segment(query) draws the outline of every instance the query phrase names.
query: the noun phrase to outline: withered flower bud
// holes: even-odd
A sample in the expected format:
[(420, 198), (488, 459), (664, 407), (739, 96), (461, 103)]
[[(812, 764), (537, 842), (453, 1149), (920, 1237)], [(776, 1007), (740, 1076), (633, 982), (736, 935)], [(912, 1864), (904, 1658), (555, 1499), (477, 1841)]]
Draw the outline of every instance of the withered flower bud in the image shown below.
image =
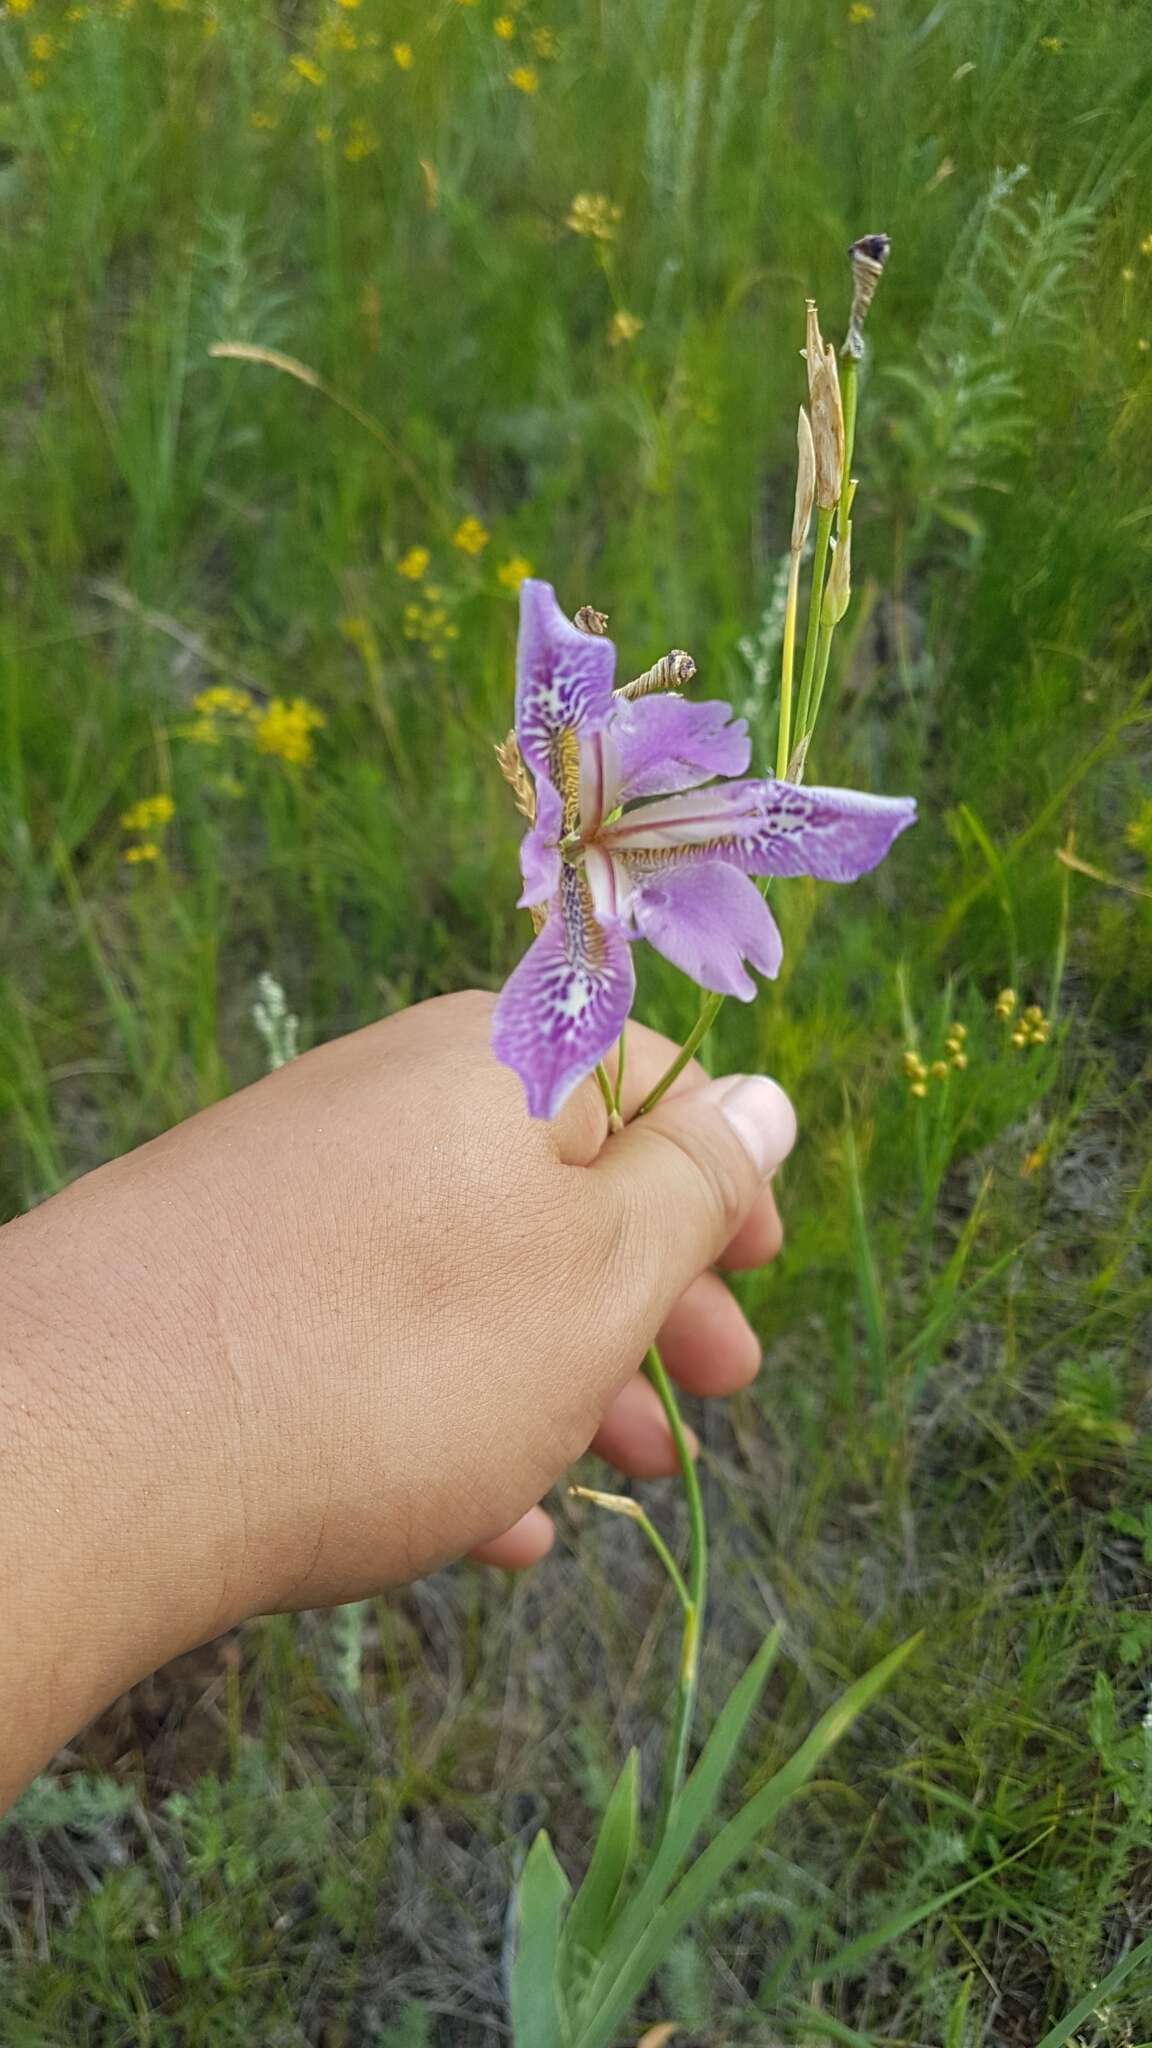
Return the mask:
[(816, 477), (816, 460), (812, 430), (806, 411), (801, 407), (798, 414), (797, 433), (798, 464), (791, 538), (791, 553), (798, 554), (802, 551), (809, 527), (814, 501)]
[(849, 522), (834, 549), (823, 599), (821, 618), (823, 626), (833, 627), (839, 624), (848, 609), (851, 592), (851, 522)]
[(807, 365), (811, 427), (815, 457), (817, 506), (826, 511), (832, 509), (839, 501), (844, 455), (844, 423), (836, 355), (832, 344), (825, 344), (821, 337), (815, 301), (807, 301), (805, 357)]

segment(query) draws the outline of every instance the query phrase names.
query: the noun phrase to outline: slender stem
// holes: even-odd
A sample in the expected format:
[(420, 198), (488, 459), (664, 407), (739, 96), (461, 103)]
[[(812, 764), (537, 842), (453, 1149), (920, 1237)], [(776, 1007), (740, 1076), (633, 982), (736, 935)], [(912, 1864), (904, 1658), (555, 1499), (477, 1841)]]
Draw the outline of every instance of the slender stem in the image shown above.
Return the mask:
[(640, 1504), (633, 1497), (608, 1494), (594, 1489), (574, 1485), (569, 1488), (570, 1494), (635, 1522), (648, 1540), (670, 1580), (683, 1610), (687, 1612), (692, 1603), (686, 1582), (667, 1544)]
[(607, 1113), (610, 1132), (615, 1133), (623, 1128), (623, 1123), (616, 1105), (612, 1084), (602, 1061), (595, 1067), (595, 1075)]
[(796, 622), (801, 556), (800, 549), (791, 553), (784, 620), (781, 666), (781, 683), (776, 772), (778, 779), (785, 779), (790, 758), (793, 680), (795, 656)]
[(856, 430), (858, 403), (858, 361), (853, 357), (844, 357), (842, 361), (842, 400), (844, 419), (844, 452), (841, 482), (840, 506), (843, 510), (850, 480)]
[(721, 994), (709, 993), (703, 1000), (695, 1023), (679, 1053), (640, 1105), (637, 1114), (646, 1115), (656, 1105), (694, 1056), (706, 1037), (725, 999)]
[(690, 1530), (687, 1578), (688, 1601), (684, 1613), (676, 1711), (666, 1757), (659, 1825), (661, 1839), (685, 1778), (698, 1687), (700, 1646), (707, 1594), (708, 1554), (707, 1528), (698, 1474), (690, 1451), (676, 1398), (656, 1345), (651, 1346), (643, 1368), (659, 1399), (675, 1442), (688, 1509)]
[(815, 728), (819, 714), (829, 665), (831, 647), (835, 626), (822, 623), (818, 638), (817, 653), (810, 714), (807, 726), (801, 730), (800, 737), (810, 736)]
[(617, 1063), (616, 1078), (613, 1101), (614, 1114), (623, 1122), (622, 1101), (626, 1061), (626, 1027), (622, 1029), (617, 1051)]
[(817, 508), (814, 550), (796, 729), (801, 738), (808, 729), (812, 690), (824, 586), (834, 512), (834, 508)]

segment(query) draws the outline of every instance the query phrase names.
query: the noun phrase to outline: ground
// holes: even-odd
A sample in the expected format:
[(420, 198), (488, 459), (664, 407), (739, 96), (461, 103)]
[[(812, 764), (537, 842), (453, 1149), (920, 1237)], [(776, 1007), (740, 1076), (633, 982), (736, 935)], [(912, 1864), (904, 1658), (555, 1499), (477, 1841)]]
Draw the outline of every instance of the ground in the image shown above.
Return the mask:
[[(918, 1629), (922, 1646), (675, 1952), (621, 2042), (674, 2018), (684, 2042), (1131, 2048), (1152, 2038), (1152, 1955), (1062, 2024), (1152, 1928), (1148, 1410), (1152, 801), (1148, 798), (1152, 371), (1152, 51), (1127, 0), (968, 0), (933, 11), (907, 0), (644, 0), (247, 5), (247, 0), (10, 0), (0, 14), (0, 517), (4, 546), (0, 671), (1, 1213), (9, 1214), (261, 1072), (266, 1050), (250, 1016), (261, 972), (276, 976), (309, 1044), (445, 988), (498, 986), (527, 937), (515, 903), (517, 822), (491, 752), (509, 724), (516, 584), (526, 565), (605, 612), (629, 666), (686, 646), (708, 692), (738, 703), (770, 765), (805, 294), (843, 331), (849, 239), (883, 229), (894, 239), (862, 373), (852, 609), (840, 633), (811, 777), (919, 796), (922, 817), (881, 873), (846, 892), (797, 881), (774, 891), (787, 965), (756, 1005), (723, 1013), (714, 1060), (776, 1072), (797, 1100), (804, 1137), (782, 1183), (790, 1238), (779, 1269), (741, 1285), (766, 1346), (759, 1387), (698, 1425), (719, 1565), (703, 1680), (709, 1714), (771, 1621), (786, 1645), (736, 1778), (758, 1785), (847, 1681)], [(463, 1566), (378, 1605), (256, 1624), (143, 1685), (57, 1761), (0, 1835), (0, 2040), (14, 2048), (251, 2043), (485, 2048), (502, 2040), (509, 1889), (541, 1821), (575, 1873), (629, 1742), (653, 1774), (674, 1660), (669, 1600), (635, 1529), (561, 1498), (557, 1557), (515, 1586)], [(638, 1014), (683, 1033), (694, 992), (649, 960)], [(669, 1535), (684, 1539), (672, 1485), (642, 1489)], [(217, 342), (282, 352), (289, 364), (210, 355)]]

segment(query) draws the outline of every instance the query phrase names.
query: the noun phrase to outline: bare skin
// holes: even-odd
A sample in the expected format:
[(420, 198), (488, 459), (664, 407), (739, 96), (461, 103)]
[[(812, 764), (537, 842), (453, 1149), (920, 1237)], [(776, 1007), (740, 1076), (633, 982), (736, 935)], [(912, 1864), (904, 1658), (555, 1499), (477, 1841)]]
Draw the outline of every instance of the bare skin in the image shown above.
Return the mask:
[[(541, 1496), (589, 1446), (634, 1477), (674, 1472), (672, 1438), (638, 1365), (658, 1331), (670, 1372), (691, 1394), (724, 1395), (749, 1382), (760, 1363), (757, 1340), (712, 1266), (751, 1267), (774, 1257), (782, 1238), (769, 1178), (795, 1140), (788, 1099), (766, 1080), (713, 1082), (691, 1067), (656, 1111), (609, 1142), (598, 1088), (586, 1082), (551, 1126), (527, 1118), (517, 1082), (489, 1053), (490, 997), (474, 994), (438, 999), (324, 1047), (80, 1181), (0, 1234), (0, 1806), (94, 1713), (157, 1665), (259, 1612), (338, 1603), (402, 1582), (466, 1553), (511, 1569), (534, 1563), (552, 1542)], [(673, 1056), (669, 1041), (630, 1025), (624, 1111), (631, 1114)]]

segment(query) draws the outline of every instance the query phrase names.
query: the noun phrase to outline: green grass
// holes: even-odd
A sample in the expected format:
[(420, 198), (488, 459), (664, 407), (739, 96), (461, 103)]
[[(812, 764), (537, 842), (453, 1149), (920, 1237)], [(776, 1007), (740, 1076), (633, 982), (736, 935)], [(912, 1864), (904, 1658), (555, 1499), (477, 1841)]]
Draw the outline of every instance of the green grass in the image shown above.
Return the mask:
[[(628, 663), (687, 645), (709, 691), (748, 706), (765, 766), (773, 744), (774, 591), (787, 536), (804, 293), (837, 334), (846, 308), (845, 243), (880, 227), (894, 236), (862, 387), (854, 601), (836, 653), (813, 776), (920, 795), (921, 825), (850, 895), (795, 882), (773, 892), (789, 951), (781, 979), (751, 1011), (727, 1006), (714, 1056), (775, 1071), (798, 1100), (804, 1137), (785, 1185), (790, 1241), (779, 1269), (743, 1288), (767, 1342), (758, 1390), (699, 1422), (719, 1572), (702, 1689), (710, 1712), (772, 1619), (787, 1641), (745, 1769), (745, 1794), (780, 1764), (839, 1687), (918, 1628), (924, 1647), (665, 1970), (638, 2019), (678, 2018), (682, 2041), (1030, 2048), (1145, 1938), (1152, 1923), (1148, 1410), (1150, 1185), (1152, 461), (1152, 51), (1127, 0), (962, 0), (941, 8), (888, 0), (854, 23), (845, 0), (589, 0), (517, 9), (513, 44), (493, 34), (494, 5), (89, 4), (80, 21), (44, 0), (0, 21), (0, 527), (5, 561), (0, 656), (0, 1213), (9, 1214), (259, 1073), (264, 1052), (249, 1015), (262, 969), (278, 975), (311, 1043), (444, 988), (498, 985), (526, 937), (514, 909), (516, 826), (489, 749), (509, 724), (514, 603), (495, 572), (515, 555), (609, 614)], [(41, 1779), (4, 1833), (0, 2039), (12, 2047), (497, 2043), (502, 2036), (505, 1907), (525, 1845), (543, 1821), (573, 1874), (629, 1743), (654, 1781), (673, 1652), (672, 1601), (637, 1533), (562, 1502), (559, 1556), (516, 1587), (461, 1567), (396, 1599), (333, 1616), (270, 1619), (139, 1689)], [(326, 715), (310, 766), (189, 738), (193, 696), (213, 683), (312, 702)], [(1075, 2025), (1082, 2048), (1131, 2048), (1152, 2038), (1149, 1960)], [(426, 544), (452, 639), (442, 661), (404, 632), (404, 604), (425, 601), (395, 564)], [(160, 790), (175, 802), (156, 864), (125, 866), (120, 813)], [(968, 1064), (914, 1102), (900, 1068), (907, 1044), (934, 1060), (954, 1018), (966, 1024)], [(220, 339), (288, 351), (375, 425), (274, 369), (208, 357)], [(1053, 1017), (1047, 1045), (1019, 1050), (992, 1005), (1006, 984)], [(648, 960), (640, 1014), (682, 1032), (693, 992)], [(606, 194), (623, 212), (609, 243), (565, 228), (576, 193)], [(359, 46), (319, 54), (320, 85), (289, 70), (327, 20)], [(475, 559), (451, 544), (470, 513), (492, 536)], [(644, 1497), (682, 1538), (673, 1487)], [(623, 308), (646, 325), (613, 347), (608, 322)], [(525, 51), (538, 26), (556, 28), (558, 57)], [(1062, 845), (1109, 881), (1061, 866)]]

